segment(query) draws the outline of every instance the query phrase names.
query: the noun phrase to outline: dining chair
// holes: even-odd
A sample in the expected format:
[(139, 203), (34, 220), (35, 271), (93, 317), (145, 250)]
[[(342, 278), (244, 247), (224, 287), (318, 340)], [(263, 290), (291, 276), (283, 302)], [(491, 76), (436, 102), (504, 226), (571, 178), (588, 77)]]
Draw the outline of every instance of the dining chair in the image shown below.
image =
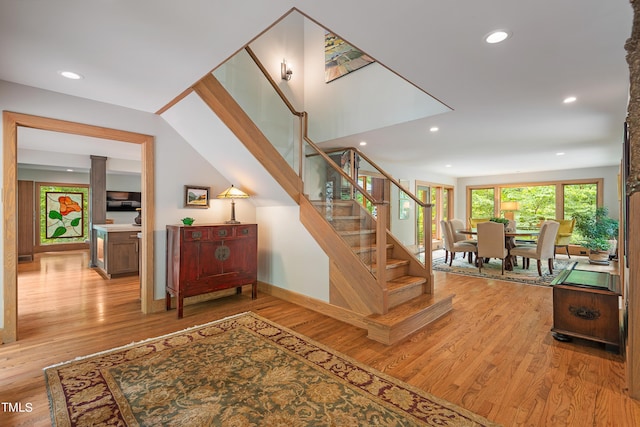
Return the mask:
[(502, 223), (492, 222), (483, 222), (477, 224), (477, 256), (476, 256), (479, 272), (482, 270), (484, 258), (497, 258), (502, 260), (502, 273), (504, 276), (505, 264), (505, 259), (509, 256), (509, 252), (505, 247), (505, 228)]
[(461, 252), (468, 253), (469, 264), (473, 262), (473, 253), (477, 253), (477, 246), (474, 244), (462, 242), (455, 242), (452, 228), (449, 222), (445, 220), (441, 220), (440, 222), (443, 235), (445, 250), (445, 263), (447, 259), (447, 255), (449, 255), (449, 265), (451, 266), (456, 253)]
[(465, 227), (464, 221), (459, 219), (455, 219), (448, 220), (452, 228), (454, 237), (454, 242), (462, 242), (466, 243), (477, 244), (477, 239), (469, 239), (467, 235), (458, 232), (459, 230), (463, 230)]
[(469, 221), (469, 225), (471, 229), (477, 228), (477, 224), (490, 221), (490, 219), (489, 217), (485, 218), (471, 218), (470, 216)]
[(511, 249), (510, 254), (513, 256), (523, 256), (523, 269), (529, 269), (529, 260), (532, 258), (537, 260), (538, 275), (542, 276), (541, 264), (542, 260), (548, 260), (549, 273), (553, 275), (553, 262), (555, 250), (555, 241), (560, 223), (553, 221), (544, 221), (541, 227), (539, 236), (536, 245), (517, 246)]
[(575, 218), (570, 220), (560, 219), (555, 219), (555, 221), (559, 223), (558, 233), (557, 233), (555, 241), (555, 248), (565, 248), (568, 258), (570, 258), (569, 247), (572, 235), (575, 225)]

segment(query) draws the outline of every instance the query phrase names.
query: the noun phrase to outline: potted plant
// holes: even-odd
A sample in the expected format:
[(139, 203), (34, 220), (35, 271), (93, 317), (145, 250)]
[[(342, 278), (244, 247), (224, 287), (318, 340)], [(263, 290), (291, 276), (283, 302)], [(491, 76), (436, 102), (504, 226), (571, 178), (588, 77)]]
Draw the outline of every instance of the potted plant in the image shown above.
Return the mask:
[(500, 223), (504, 225), (505, 229), (508, 226), (509, 222), (510, 221), (506, 218), (497, 217), (494, 217), (490, 218), (491, 223), (492, 222)]
[(616, 240), (619, 225), (617, 220), (610, 218), (606, 207), (598, 207), (595, 212), (583, 213), (576, 213), (574, 217), (576, 221), (575, 228), (582, 237), (580, 244), (584, 247), (589, 250), (589, 262), (596, 264), (609, 264), (609, 252), (612, 246), (611, 240)]

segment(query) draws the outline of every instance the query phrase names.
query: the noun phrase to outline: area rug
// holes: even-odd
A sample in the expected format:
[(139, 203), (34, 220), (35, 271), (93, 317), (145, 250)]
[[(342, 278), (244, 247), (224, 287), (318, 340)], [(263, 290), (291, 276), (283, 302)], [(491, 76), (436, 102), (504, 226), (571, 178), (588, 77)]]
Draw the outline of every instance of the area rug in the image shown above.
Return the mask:
[(452, 266), (445, 262), (445, 254), (444, 250), (437, 250), (432, 253), (434, 270), (470, 276), (510, 281), (534, 285), (549, 286), (555, 277), (563, 270), (570, 269), (579, 268), (579, 261), (574, 257), (571, 259), (558, 257), (554, 261), (553, 275), (548, 272), (548, 264), (545, 260), (542, 264), (542, 276), (538, 276), (537, 264), (537, 260), (531, 260), (529, 269), (522, 269), (522, 258), (518, 259), (519, 265), (515, 266), (513, 271), (505, 271), (503, 276), (501, 273), (501, 260), (493, 258), (483, 264), (482, 272), (480, 273), (477, 266), (469, 263), (467, 258), (463, 257), (461, 253), (457, 253), (453, 261)]
[(477, 415), (377, 371), (308, 338), (252, 313), (243, 314), (46, 368), (45, 373), (53, 424), (59, 426), (111, 425), (132, 426), (374, 426), (492, 426), (496, 425)]

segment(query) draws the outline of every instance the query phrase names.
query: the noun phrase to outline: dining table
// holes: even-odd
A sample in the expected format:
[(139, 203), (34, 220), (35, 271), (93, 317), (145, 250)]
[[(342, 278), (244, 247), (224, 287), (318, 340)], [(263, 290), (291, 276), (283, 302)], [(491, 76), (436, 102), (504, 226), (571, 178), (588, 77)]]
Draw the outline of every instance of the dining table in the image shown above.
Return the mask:
[[(505, 247), (508, 251), (508, 255), (505, 259), (505, 270), (512, 271), (517, 262), (515, 258), (510, 254), (510, 250), (516, 246), (516, 238), (530, 237), (531, 238), (539, 235), (540, 231), (539, 229), (514, 229), (516, 230), (505, 229)], [(458, 233), (469, 235), (477, 235), (477, 228), (471, 229), (461, 229), (455, 231)]]

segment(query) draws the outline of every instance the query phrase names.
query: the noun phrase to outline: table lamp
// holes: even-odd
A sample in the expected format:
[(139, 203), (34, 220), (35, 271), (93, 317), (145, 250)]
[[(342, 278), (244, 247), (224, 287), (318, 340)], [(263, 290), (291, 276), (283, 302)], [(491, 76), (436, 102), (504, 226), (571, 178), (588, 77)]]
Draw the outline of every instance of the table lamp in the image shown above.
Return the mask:
[(231, 185), (231, 186), (219, 194), (218, 193), (217, 198), (222, 199), (231, 199), (231, 219), (224, 222), (227, 224), (239, 224), (240, 222), (235, 219), (235, 199), (246, 198), (250, 197), (247, 194)]
[(514, 220), (514, 212), (519, 210), (519, 203), (516, 201), (504, 201), (506, 202), (501, 202), (501, 210), (505, 212), (504, 217), (510, 220)]

